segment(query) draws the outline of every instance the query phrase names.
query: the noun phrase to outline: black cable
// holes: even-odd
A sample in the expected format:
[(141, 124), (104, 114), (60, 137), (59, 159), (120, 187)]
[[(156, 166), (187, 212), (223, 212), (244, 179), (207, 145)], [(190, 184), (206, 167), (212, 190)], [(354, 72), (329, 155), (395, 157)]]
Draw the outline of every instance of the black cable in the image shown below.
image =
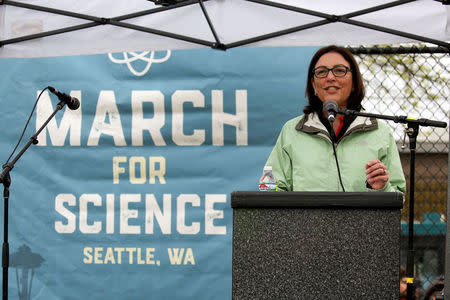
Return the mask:
[(10, 155), (7, 160), (5, 164), (7, 164), (11, 158), (14, 154), (18, 147), (23, 137), (29, 123), (36, 107), (39, 100), (43, 92), (49, 88), (47, 87), (43, 90), (42, 90), (35, 102), (34, 106), (29, 116), (24, 128), (20, 137), (15, 147)]
[(337, 156), (335, 144), (336, 139), (336, 135), (335, 134), (332, 125), (331, 127), (331, 131), (330, 131), (332, 142), (333, 150), (336, 163), (338, 174), (339, 179), (341, 187), (342, 187), (343, 192), (345, 192), (345, 189), (342, 180), (341, 176), (340, 169)]

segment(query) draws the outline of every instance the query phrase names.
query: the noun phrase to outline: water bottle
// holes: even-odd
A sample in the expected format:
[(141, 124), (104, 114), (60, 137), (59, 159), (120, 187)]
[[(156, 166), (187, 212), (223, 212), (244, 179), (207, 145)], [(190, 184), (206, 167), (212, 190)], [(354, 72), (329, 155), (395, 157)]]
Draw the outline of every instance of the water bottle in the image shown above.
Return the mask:
[(259, 191), (276, 191), (277, 189), (277, 182), (272, 172), (272, 167), (270, 166), (264, 166), (263, 173), (259, 183)]

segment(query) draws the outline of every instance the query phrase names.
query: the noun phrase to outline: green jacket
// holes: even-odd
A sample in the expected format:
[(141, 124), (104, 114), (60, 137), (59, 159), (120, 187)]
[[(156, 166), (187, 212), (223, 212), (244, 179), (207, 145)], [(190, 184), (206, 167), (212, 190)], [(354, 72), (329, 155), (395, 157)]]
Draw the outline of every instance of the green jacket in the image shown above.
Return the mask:
[[(333, 152), (332, 142), (328, 132), (316, 113), (312, 113), (289, 120), (283, 127), (276, 143), (266, 163), (267, 166), (272, 166), (274, 176), (278, 181), (278, 189), (285, 191), (342, 191), (339, 180), (335, 158)], [(355, 192), (374, 191), (366, 186), (365, 164), (371, 160), (378, 159), (384, 163), (389, 171), (389, 179), (384, 188), (377, 191), (392, 192), (400, 192), (405, 193), (406, 184), (396, 144), (390, 129), (384, 124), (372, 118), (357, 117), (351, 124), (343, 136), (337, 141), (336, 150), (343, 184), (346, 191)]]

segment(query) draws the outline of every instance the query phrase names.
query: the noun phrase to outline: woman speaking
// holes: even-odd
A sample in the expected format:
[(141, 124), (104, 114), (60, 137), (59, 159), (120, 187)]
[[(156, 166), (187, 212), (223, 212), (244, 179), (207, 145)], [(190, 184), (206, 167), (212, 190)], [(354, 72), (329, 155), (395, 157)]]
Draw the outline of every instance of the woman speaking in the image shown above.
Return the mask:
[(308, 72), (306, 94), (309, 104), (303, 109), (304, 114), (288, 121), (283, 128), (265, 166), (272, 166), (273, 174), (278, 183), (278, 189), (284, 191), (342, 191), (357, 192), (368, 191), (405, 192), (406, 186), (397, 148), (392, 134), (387, 125), (372, 118), (357, 116), (344, 116), (338, 114), (330, 117), (323, 108), (325, 103), (332, 103), (340, 108), (361, 111), (361, 103), (365, 94), (362, 77), (354, 57), (349, 50), (336, 46), (328, 46), (318, 50), (311, 60)]

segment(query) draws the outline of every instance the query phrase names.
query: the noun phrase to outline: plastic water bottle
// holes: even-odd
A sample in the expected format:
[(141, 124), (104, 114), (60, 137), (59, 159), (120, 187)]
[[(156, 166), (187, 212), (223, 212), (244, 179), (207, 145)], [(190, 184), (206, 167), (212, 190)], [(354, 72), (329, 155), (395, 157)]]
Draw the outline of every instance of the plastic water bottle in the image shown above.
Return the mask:
[(272, 172), (272, 167), (270, 166), (264, 166), (263, 173), (259, 183), (259, 191), (276, 191), (277, 189), (277, 182)]

